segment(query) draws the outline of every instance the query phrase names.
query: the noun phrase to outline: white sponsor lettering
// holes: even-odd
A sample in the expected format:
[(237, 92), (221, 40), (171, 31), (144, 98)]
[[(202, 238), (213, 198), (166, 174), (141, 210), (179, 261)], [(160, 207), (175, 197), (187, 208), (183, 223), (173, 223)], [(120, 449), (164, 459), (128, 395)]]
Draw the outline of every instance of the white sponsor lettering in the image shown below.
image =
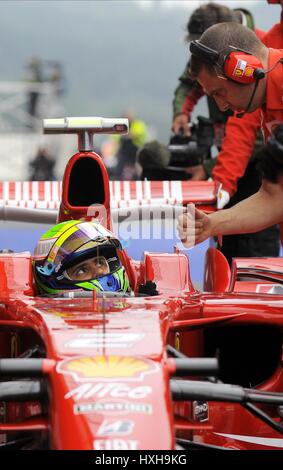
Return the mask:
[(141, 399), (146, 397), (153, 392), (151, 386), (145, 386), (131, 387), (126, 384), (120, 383), (99, 383), (95, 384), (91, 383), (85, 383), (68, 392), (65, 396), (66, 399), (72, 398), (77, 401), (82, 399), (99, 398), (111, 397), (114, 398), (122, 398)]
[(115, 439), (111, 440), (95, 440), (93, 444), (95, 450), (137, 450), (138, 441), (134, 440), (128, 440)]
[(139, 403), (135, 403), (123, 401), (119, 402), (114, 401), (110, 402), (100, 402), (80, 404), (74, 404), (74, 414), (86, 414), (94, 412), (98, 413), (116, 414), (138, 413), (143, 414), (152, 414), (152, 408), (151, 404)]
[(209, 420), (208, 419), (208, 403), (206, 402), (198, 401), (194, 401), (193, 404), (193, 413), (194, 419), (201, 422)]
[(208, 406), (206, 402), (205, 404), (201, 405), (197, 405), (195, 408), (195, 412), (198, 413), (207, 412), (208, 408)]
[(124, 348), (122, 349), (133, 347), (135, 343), (143, 339), (144, 335), (136, 333), (104, 333), (99, 332), (95, 333), (88, 333), (82, 334), (75, 338), (67, 342), (64, 346), (67, 348), (82, 349), (102, 347), (112, 348)]
[(128, 435), (132, 433), (133, 431), (134, 426), (134, 422), (130, 420), (104, 420), (97, 432), (98, 437), (99, 436), (103, 436), (124, 435)]

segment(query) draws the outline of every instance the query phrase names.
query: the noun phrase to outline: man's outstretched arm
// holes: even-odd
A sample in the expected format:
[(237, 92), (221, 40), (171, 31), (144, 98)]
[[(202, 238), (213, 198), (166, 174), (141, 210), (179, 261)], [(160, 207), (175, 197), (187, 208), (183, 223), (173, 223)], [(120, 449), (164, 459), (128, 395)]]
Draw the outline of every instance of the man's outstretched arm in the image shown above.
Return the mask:
[(264, 180), (260, 190), (255, 194), (229, 209), (219, 211), (209, 215), (197, 209), (193, 205), (189, 205), (187, 213), (179, 217), (178, 224), (178, 230), (180, 238), (186, 247), (190, 247), (207, 239), (208, 237), (220, 234), (235, 234), (256, 232), (274, 224), (283, 221), (283, 189), (280, 184), (274, 184)]

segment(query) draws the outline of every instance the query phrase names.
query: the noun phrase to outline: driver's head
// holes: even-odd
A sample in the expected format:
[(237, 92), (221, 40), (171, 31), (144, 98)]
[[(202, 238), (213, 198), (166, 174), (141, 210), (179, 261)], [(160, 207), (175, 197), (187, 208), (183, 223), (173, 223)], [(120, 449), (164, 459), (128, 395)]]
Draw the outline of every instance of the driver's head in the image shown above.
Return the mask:
[(122, 249), (120, 242), (113, 234), (98, 223), (72, 220), (55, 225), (41, 237), (35, 249), (33, 264), (33, 271), (38, 293), (51, 295), (73, 290), (95, 290), (99, 292), (107, 291), (126, 292), (130, 290), (128, 277), (118, 255), (118, 250)]

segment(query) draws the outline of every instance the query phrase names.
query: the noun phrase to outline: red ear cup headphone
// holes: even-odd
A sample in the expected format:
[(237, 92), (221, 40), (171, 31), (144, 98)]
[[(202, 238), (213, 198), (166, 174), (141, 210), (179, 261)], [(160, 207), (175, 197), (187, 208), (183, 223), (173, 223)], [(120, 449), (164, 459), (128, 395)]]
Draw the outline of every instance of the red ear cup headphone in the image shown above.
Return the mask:
[(257, 57), (248, 52), (237, 49), (230, 46), (224, 59), (220, 59), (220, 53), (202, 44), (198, 40), (190, 42), (190, 50), (192, 54), (200, 58), (204, 61), (212, 65), (221, 66), (224, 76), (229, 79), (238, 83), (247, 84), (255, 83), (266, 75), (261, 62)]
[(231, 80), (244, 84), (249, 84), (254, 83), (260, 79), (264, 78), (265, 74), (261, 61), (255, 56), (246, 52), (242, 52), (237, 50), (228, 53), (225, 57), (224, 62), (222, 67), (224, 72), (225, 76)]

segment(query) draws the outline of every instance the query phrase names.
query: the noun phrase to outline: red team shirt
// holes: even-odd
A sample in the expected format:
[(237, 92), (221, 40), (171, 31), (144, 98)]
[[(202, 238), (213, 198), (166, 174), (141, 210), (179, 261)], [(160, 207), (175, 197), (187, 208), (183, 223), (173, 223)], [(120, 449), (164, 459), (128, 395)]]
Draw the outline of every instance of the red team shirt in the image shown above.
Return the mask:
[[(241, 119), (234, 117), (229, 118), (226, 125), (226, 135), (222, 144), (222, 149), (217, 158), (217, 162), (212, 173), (213, 179), (221, 183), (223, 187), (231, 196), (236, 192), (238, 179), (243, 176), (253, 150), (255, 140), (258, 129), (262, 128), (264, 134), (265, 140), (269, 137), (272, 131), (278, 124), (283, 123), (283, 64), (279, 63), (274, 69), (267, 74), (267, 85), (266, 102), (263, 108), (258, 109), (252, 113), (244, 115)], [(262, 41), (267, 47), (276, 47), (276, 49), (269, 49), (269, 58), (268, 69), (272, 68), (280, 58), (283, 58), (283, 19), (281, 22), (275, 25), (265, 36)]]
[[(267, 88), (266, 103), (264, 107), (252, 113), (244, 115), (241, 119), (234, 117), (229, 118), (226, 125), (226, 135), (222, 143), (222, 148), (217, 158), (217, 162), (213, 170), (212, 175), (213, 179), (221, 183), (223, 188), (232, 196), (236, 192), (237, 188), (238, 179), (243, 176), (252, 153), (256, 137), (257, 132), (261, 127), (266, 141), (275, 126), (283, 122), (283, 64), (278, 64), (274, 69), (267, 74)], [(280, 23), (273, 26), (265, 36), (261, 30), (255, 30), (256, 34), (268, 48), (275, 48), (270, 50), (268, 70), (283, 56), (283, 17)], [(191, 91), (187, 96), (184, 103), (182, 111), (189, 116), (193, 110), (198, 101), (204, 94), (200, 87)]]

